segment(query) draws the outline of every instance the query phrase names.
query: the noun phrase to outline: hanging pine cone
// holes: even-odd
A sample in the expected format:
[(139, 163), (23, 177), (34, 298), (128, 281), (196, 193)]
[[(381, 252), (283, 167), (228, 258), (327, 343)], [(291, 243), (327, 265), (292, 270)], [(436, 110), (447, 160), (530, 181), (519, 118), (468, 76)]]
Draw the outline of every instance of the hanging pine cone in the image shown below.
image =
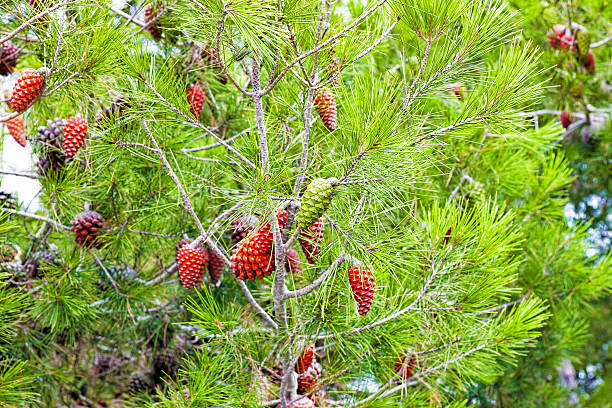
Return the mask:
[[(267, 223), (238, 243), (232, 254), (231, 261), (231, 270), (237, 278), (242, 280), (247, 279), (252, 281), (257, 277), (262, 278), (266, 275), (270, 275), (275, 266), (275, 260), (272, 252), (273, 244), (273, 236), (271, 222)], [(280, 229), (283, 228), (287, 220), (287, 210), (279, 210), (276, 215)]]
[(349, 283), (353, 292), (353, 296), (358, 306), (358, 311), (360, 315), (365, 316), (369, 311), (372, 305), (375, 285), (375, 279), (369, 267), (365, 265), (354, 265), (348, 269), (348, 275)]
[(117, 119), (121, 117), (131, 105), (128, 99), (120, 95), (109, 107), (102, 106), (97, 112), (95, 116), (95, 121), (98, 126), (102, 126), (106, 123), (111, 121), (112, 118)]
[(311, 343), (303, 349), (301, 353), (296, 362), (296, 371), (299, 375), (303, 373), (313, 364), (314, 358), (315, 346)]
[(594, 54), (592, 50), (589, 50), (585, 59), (584, 65), (586, 69), (589, 73), (594, 73), (596, 69), (595, 59), (594, 58)]
[(42, 126), (38, 128), (38, 133), (36, 137), (35, 141), (41, 145), (42, 150), (47, 149), (61, 149), (61, 141), (64, 127), (67, 122), (63, 119), (57, 119), (47, 121), (46, 127)]
[(146, 29), (150, 34), (155, 41), (161, 41), (161, 33), (158, 26), (157, 19), (155, 21), (151, 21), (157, 17), (158, 10), (152, 11), (152, 5), (148, 4), (144, 9)]
[(337, 110), (336, 106), (335, 97), (331, 90), (327, 89), (323, 89), (317, 91), (314, 97), (314, 103), (324, 124), (330, 131), (334, 131), (337, 126), (336, 118), (337, 120)]
[(192, 248), (186, 243), (179, 248), (177, 256), (178, 271), (181, 284), (187, 289), (191, 289), (202, 280), (202, 277), (209, 260), (208, 252), (203, 247), (199, 246), (195, 248)]
[(302, 271), (301, 263), (298, 252), (295, 249), (291, 248), (286, 251), (286, 268), (288, 272), (294, 275), (299, 275)]
[(313, 362), (313, 363), (307, 370), (302, 373), (298, 375), (297, 384), (298, 382), (298, 392), (305, 394), (317, 387), (320, 380), (321, 370), (321, 366), (317, 362)]
[(32, 256), (27, 259), (24, 265), (24, 273), (28, 279), (35, 279), (41, 276), (45, 268), (49, 266), (56, 266), (59, 264), (59, 260), (56, 255), (51, 252), (47, 251), (42, 251), (36, 253)]
[(19, 50), (17, 46), (10, 41), (6, 41), (2, 46), (0, 57), (0, 76), (7, 76), (12, 73), (14, 68), (16, 67), (19, 56)]
[(87, 122), (82, 118), (77, 116), (67, 119), (65, 125), (62, 146), (66, 157), (71, 158), (76, 154), (84, 142), (87, 132)]
[(75, 242), (82, 246), (86, 247), (101, 248), (104, 244), (100, 237), (105, 227), (105, 220), (101, 215), (94, 211), (84, 211), (76, 216), (70, 223), (74, 226), (70, 229), (75, 233)]
[(61, 149), (63, 129), (65, 125), (65, 119), (47, 120), (47, 127), (39, 127), (35, 145), (39, 156), (37, 168), (38, 173), (43, 176), (60, 173), (64, 168), (68, 161), (64, 155)]
[(23, 71), (17, 80), (12, 90), (11, 97), (7, 104), (9, 108), (16, 112), (20, 113), (28, 109), (40, 96), (45, 84), (45, 79), (36, 70), (28, 68)]
[(335, 178), (329, 178), (327, 179), (317, 178), (308, 185), (303, 195), (298, 216), (298, 227), (304, 230), (311, 226), (319, 217), (321, 217), (329, 206), (331, 202), (332, 195), (334, 191), (334, 184), (338, 180)]
[(559, 117), (561, 123), (563, 127), (563, 128), (567, 129), (571, 124), (573, 121), (572, 117), (570, 113), (566, 111), (562, 111)]
[(413, 353), (409, 353), (405, 352), (394, 364), (394, 372), (402, 378), (403, 381), (409, 378), (414, 374), (414, 370), (416, 366), (416, 360), (417, 356)]
[(233, 230), (231, 237), (233, 242), (237, 243), (244, 239), (249, 233), (253, 231), (259, 222), (259, 220), (256, 216), (252, 215), (236, 220), (232, 221), (231, 225)]
[(196, 119), (199, 118), (203, 107), (205, 96), (204, 92), (200, 86), (195, 84), (188, 88), (187, 93), (187, 99), (190, 106), (190, 112)]
[(17, 143), (24, 147), (26, 146), (26, 137), (24, 125), (22, 119), (18, 116), (6, 121), (6, 125), (11, 135)]
[(576, 38), (578, 50), (581, 57), (586, 58), (590, 50), (591, 38), (590, 33), (584, 30), (580, 30), (577, 34), (577, 38)]
[(149, 388), (150, 384), (149, 380), (146, 376), (141, 373), (135, 373), (130, 376), (128, 385), (129, 391), (134, 394), (139, 393), (145, 391)]
[(217, 285), (224, 271), (225, 265), (223, 259), (218, 256), (215, 252), (210, 249), (208, 251), (209, 256), (209, 260), (208, 269), (210, 277), (211, 282), (213, 285)]
[(298, 239), (299, 241), (305, 256), (310, 264), (314, 264), (320, 255), (324, 236), (324, 218), (321, 217), (309, 227), (301, 231)]

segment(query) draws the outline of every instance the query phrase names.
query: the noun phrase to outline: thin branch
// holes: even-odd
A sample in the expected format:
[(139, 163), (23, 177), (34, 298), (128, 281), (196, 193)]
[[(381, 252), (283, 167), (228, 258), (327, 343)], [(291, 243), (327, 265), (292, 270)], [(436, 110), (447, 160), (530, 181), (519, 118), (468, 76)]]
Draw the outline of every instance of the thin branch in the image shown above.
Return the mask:
[(260, 66), (260, 62), (255, 58), (253, 58), (252, 75), (252, 81), (253, 93), (252, 97), (254, 105), (255, 116), (257, 129), (258, 130), (261, 159), (261, 168), (260, 170), (264, 178), (268, 175), (270, 167), (265, 121), (262, 101), (261, 97)]
[(70, 226), (66, 226), (50, 218), (38, 215), (16, 210), (6, 208), (2, 208), (1, 211), (10, 213), (18, 215), (23, 217), (30, 218), (49, 223), (53, 225), (59, 229), (63, 229), (68, 231), (72, 230)]
[(91, 67), (87, 67), (82, 69), (72, 74), (67, 78), (59, 84), (57, 85), (49, 91), (41, 95), (41, 97), (46, 97), (50, 96), (54, 93), (60, 88), (70, 81), (75, 77), (83, 73), (89, 69)]
[(611, 41), (612, 41), (612, 35), (609, 36), (597, 42), (590, 44), (590, 48), (596, 48), (606, 44), (607, 43)]
[(313, 291), (319, 287), (325, 280), (333, 270), (339, 266), (344, 260), (345, 254), (344, 249), (336, 258), (331, 265), (324, 270), (315, 281), (308, 285), (298, 290), (290, 291), (284, 293), (284, 299), (293, 298), (303, 296)]
[(121, 293), (117, 284), (117, 283), (112, 277), (101, 261), (96, 254), (92, 252), (92, 255), (96, 262), (100, 267), (109, 280), (111, 284), (117, 293), (121, 294)]
[(119, 140), (114, 142), (114, 144), (119, 146), (126, 147), (139, 147), (153, 152), (157, 152), (157, 150), (150, 147), (141, 143), (131, 142), (121, 141)]
[(423, 74), (426, 68), (431, 48), (432, 40), (426, 40), (426, 47), (424, 51), (423, 56), (422, 62), (417, 76), (413, 81), (408, 93), (403, 107), (404, 109), (411, 105), (417, 95), (415, 92), (417, 83), (421, 80)]
[(132, 229), (128, 229), (128, 231), (134, 233), (144, 235), (154, 236), (168, 238), (173, 238), (182, 237), (182, 235), (172, 234), (155, 233), (155, 232), (144, 231)]
[(0, 169), (0, 174), (13, 175), (13, 176), (24, 177), (34, 179), (38, 179), (38, 176), (34, 174), (26, 173), (19, 172), (10, 170)]
[[(184, 152), (196, 152), (206, 150), (221, 146), (223, 145), (220, 143), (213, 143), (215, 144), (211, 144), (204, 146), (190, 148), (186, 148), (180, 149)], [(227, 143), (231, 142), (236, 139), (251, 131), (251, 128), (249, 128), (229, 138), (224, 140)]]
[(168, 9), (175, 5), (178, 1), (179, 0), (174, 0), (173, 2), (164, 7), (157, 11), (155, 15), (145, 24), (139, 29), (135, 32), (128, 36), (123, 42), (125, 42), (129, 40), (140, 33), (145, 29), (153, 24), (164, 14), (165, 14)]
[(25, 22), (10, 33), (4, 37), (0, 39), (0, 45), (4, 43), (17, 35), (21, 31), (42, 17), (59, 8), (71, 3), (71, 1), (65, 1), (67, 2), (62, 2), (55, 5), (42, 11), (36, 15)]
[(116, 14), (126, 19), (128, 21), (125, 23), (131, 23), (129, 22), (136, 24), (141, 27), (145, 27), (146, 25), (145, 23), (137, 19), (132, 15), (125, 13), (121, 10), (111, 5), (110, 10)]
[[(227, 9), (224, 8), (220, 19), (218, 23), (218, 28), (216, 37), (215, 42), (215, 49), (217, 56), (218, 61), (214, 61), (222, 68), (222, 72), (243, 95), (248, 96), (253, 96), (256, 92), (250, 93), (243, 89), (229, 72), (221, 54), (220, 47), (221, 36), (223, 32), (225, 19), (228, 13)], [(200, 4), (194, 0), (191, 0), (194, 2), (200, 6)]]

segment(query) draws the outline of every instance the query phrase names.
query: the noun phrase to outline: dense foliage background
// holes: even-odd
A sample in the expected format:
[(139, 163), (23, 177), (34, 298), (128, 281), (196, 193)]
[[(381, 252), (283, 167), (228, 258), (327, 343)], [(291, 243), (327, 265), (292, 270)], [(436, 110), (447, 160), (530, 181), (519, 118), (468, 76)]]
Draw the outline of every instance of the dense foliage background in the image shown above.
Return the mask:
[[(344, 1), (248, 1), (195, 0), (110, 2), (29, 0), (0, 2), (3, 146), (0, 175), (4, 180), (34, 180), (41, 187), (34, 203), (23, 201), (19, 188), (0, 193), (0, 406), (119, 407), (289, 406), (356, 407), (499, 407), (612, 406), (610, 328), (612, 299), (610, 183), (612, 128), (612, 4), (605, 0), (544, 2), (488, 0)], [(20, 113), (29, 147), (20, 148), (14, 122), (15, 84), (27, 68), (38, 69), (47, 84), (32, 106)], [(242, 281), (235, 254), (258, 234), (274, 244), (263, 256), (275, 266), (267, 277)], [(188, 290), (177, 245), (181, 239), (197, 240), (211, 258), (202, 283)], [(88, 123), (87, 137), (74, 157), (68, 157), (73, 122), (78, 116)], [(372, 271), (372, 307), (355, 293), (368, 278), (351, 279), (355, 270)], [(305, 235), (304, 213), (314, 212), (324, 225), (321, 241)], [(14, 170), (7, 152), (32, 148), (27, 170)], [(91, 209), (105, 219), (100, 238), (81, 215)], [(330, 197), (310, 198), (317, 179), (325, 179)], [(93, 241), (75, 240), (75, 222)], [(315, 362), (300, 368), (311, 345)], [(224, 270), (219, 282), (213, 275), (213, 261)], [(309, 244), (320, 248), (320, 255), (310, 260)], [(273, 214), (287, 210), (286, 227)]]

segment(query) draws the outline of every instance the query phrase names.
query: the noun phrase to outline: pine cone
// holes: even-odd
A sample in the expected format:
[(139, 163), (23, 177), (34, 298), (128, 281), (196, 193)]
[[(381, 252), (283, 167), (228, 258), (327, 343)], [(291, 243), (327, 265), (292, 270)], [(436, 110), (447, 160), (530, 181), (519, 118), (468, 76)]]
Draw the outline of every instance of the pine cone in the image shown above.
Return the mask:
[(294, 275), (299, 275), (302, 271), (301, 262), (298, 253), (295, 249), (291, 248), (286, 251), (286, 267), (289, 272)]
[(152, 38), (156, 41), (161, 41), (161, 33), (158, 26), (157, 20), (150, 22), (157, 16), (158, 10), (152, 11), (152, 5), (148, 4), (144, 9), (146, 29), (151, 34)]
[(6, 125), (10, 133), (13, 137), (15, 141), (23, 147), (27, 146), (26, 145), (26, 137), (24, 125), (22, 119), (18, 116), (6, 121)]
[(67, 120), (65, 125), (62, 146), (66, 157), (71, 158), (76, 154), (84, 142), (87, 131), (87, 122), (82, 117), (72, 117)]
[(39, 155), (37, 170), (40, 175), (45, 176), (51, 173), (56, 174), (61, 172), (70, 160), (66, 158), (61, 148), (63, 130), (66, 120), (56, 118), (54, 121), (50, 120), (47, 121), (47, 127), (39, 127), (36, 139), (36, 149)]
[(325, 179), (319, 178), (312, 181), (307, 187), (303, 195), (298, 216), (298, 226), (303, 229), (310, 227), (319, 217), (321, 217), (329, 206), (331, 202), (332, 195), (334, 191), (334, 184), (338, 180), (334, 178)]
[(109, 108), (102, 106), (96, 114), (95, 118), (97, 126), (102, 126), (113, 118), (117, 118), (121, 117), (130, 106), (130, 103), (126, 97), (120, 96), (111, 104)]
[(363, 265), (355, 265), (348, 269), (348, 275), (349, 283), (353, 292), (353, 296), (358, 305), (358, 311), (360, 315), (365, 316), (369, 311), (372, 305), (374, 292), (375, 280), (369, 266)]
[(3, 45), (1, 49), (0, 58), (0, 76), (7, 76), (12, 73), (14, 68), (16, 67), (19, 56), (19, 50), (17, 46), (10, 41), (6, 41)]
[(577, 42), (578, 51), (581, 57), (586, 58), (590, 50), (591, 38), (589, 31), (580, 30), (578, 31), (576, 40)]
[(249, 233), (253, 231), (259, 222), (259, 220), (256, 216), (252, 215), (247, 217), (235, 220), (231, 223), (233, 230), (231, 237), (233, 242), (237, 243), (244, 239)]
[(304, 397), (298, 395), (295, 401), (286, 406), (289, 408), (314, 408), (315, 406), (313, 401), (309, 398), (304, 396)]
[[(266, 275), (270, 275), (275, 266), (275, 261), (272, 253), (273, 239), (270, 221), (238, 243), (232, 254), (231, 261), (231, 270), (237, 278), (242, 280), (246, 279), (250, 280), (254, 280), (256, 276), (262, 278)], [(279, 226), (283, 228), (287, 220), (287, 210), (281, 210), (276, 213)]]
[(406, 352), (395, 362), (394, 367), (394, 372), (400, 376), (404, 380), (408, 379), (414, 374), (414, 370), (416, 366), (416, 358), (417, 358), (416, 354), (409, 354)]
[(594, 54), (592, 50), (589, 50), (585, 59), (584, 65), (586, 69), (589, 73), (594, 73), (596, 69), (596, 66), (594, 58)]
[(179, 248), (177, 256), (178, 271), (181, 284), (187, 289), (191, 289), (202, 280), (202, 277), (209, 260), (208, 253), (203, 247), (199, 246), (195, 248), (191, 248), (188, 244), (189, 240)]
[[(18, 251), (12, 246), (7, 244), (0, 244), (0, 264), (3, 263), (14, 262), (17, 258)], [(2, 206), (2, 202), (0, 198), (0, 209)], [(4, 193), (0, 192), (0, 195)]]
[(300, 374), (304, 373), (308, 368), (312, 366), (314, 360), (314, 356), (315, 346), (311, 343), (303, 349), (301, 354), (296, 363), (296, 373)]
[(101, 215), (94, 211), (84, 211), (76, 216), (70, 223), (74, 226), (70, 229), (75, 233), (75, 242), (82, 246), (88, 247), (99, 248), (103, 247), (103, 242), (100, 238), (100, 235), (105, 227), (105, 220)]
[(223, 274), (225, 265), (223, 260), (213, 251), (209, 249), (208, 251), (209, 257), (208, 272), (209, 270), (210, 279), (212, 284), (215, 285), (218, 283)]
[(144, 391), (148, 389), (150, 385), (149, 379), (140, 373), (133, 373), (130, 377), (128, 386), (130, 393), (139, 393)]
[(320, 255), (324, 236), (324, 218), (321, 217), (308, 228), (300, 232), (300, 236), (298, 238), (305, 256), (310, 264), (314, 264)]
[(566, 111), (562, 111), (559, 117), (560, 119), (561, 125), (562, 123), (563, 128), (567, 129), (571, 124), (573, 121), (572, 117), (570, 113)]
[(196, 119), (199, 118), (203, 107), (205, 96), (204, 92), (199, 85), (196, 84), (189, 87), (187, 91), (187, 99), (190, 106), (190, 112)]
[(43, 271), (44, 267), (49, 265), (53, 265), (57, 266), (60, 262), (54, 253), (47, 251), (41, 251), (43, 252), (38, 252), (31, 257), (27, 259), (24, 265), (24, 270), (25, 274), (28, 279), (35, 279), (41, 276), (41, 272)]
[(316, 388), (320, 380), (321, 370), (321, 365), (313, 361), (313, 364), (305, 371), (299, 375), (297, 380), (298, 386), (298, 392), (305, 394)]
[(7, 104), (13, 111), (21, 113), (29, 108), (38, 98), (39, 98), (46, 81), (36, 70), (28, 68), (23, 71), (17, 80), (13, 88), (10, 99)]
[(156, 354), (153, 365), (154, 372), (153, 377), (156, 384), (163, 383), (163, 379), (167, 377), (174, 378), (178, 371), (180, 364), (179, 359), (175, 353), (169, 349), (166, 349), (165, 351)]
[(323, 89), (316, 92), (314, 99), (314, 103), (324, 124), (330, 131), (334, 131), (337, 126), (336, 118), (337, 120), (337, 110), (336, 106), (335, 97), (331, 90), (327, 89)]
[(38, 128), (38, 133), (36, 137), (35, 141), (41, 145), (39, 150), (54, 149), (61, 150), (61, 143), (63, 132), (66, 122), (66, 120), (57, 118), (54, 120), (48, 120), (46, 128), (42, 126)]

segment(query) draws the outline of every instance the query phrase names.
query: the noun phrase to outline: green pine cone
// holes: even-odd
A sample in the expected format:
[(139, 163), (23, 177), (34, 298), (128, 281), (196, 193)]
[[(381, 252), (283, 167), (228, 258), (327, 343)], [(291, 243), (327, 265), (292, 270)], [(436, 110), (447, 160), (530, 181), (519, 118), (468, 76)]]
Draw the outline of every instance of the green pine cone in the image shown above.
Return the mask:
[(579, 52), (582, 57), (586, 57), (587, 56), (590, 49), (591, 39), (590, 33), (587, 31), (580, 30), (582, 31), (578, 31), (577, 36), (577, 43)]
[(298, 216), (298, 226), (304, 229), (309, 227), (323, 214), (330, 204), (333, 192), (333, 184), (338, 180), (334, 178), (325, 179), (319, 178), (312, 181), (307, 187), (302, 199), (301, 207)]

